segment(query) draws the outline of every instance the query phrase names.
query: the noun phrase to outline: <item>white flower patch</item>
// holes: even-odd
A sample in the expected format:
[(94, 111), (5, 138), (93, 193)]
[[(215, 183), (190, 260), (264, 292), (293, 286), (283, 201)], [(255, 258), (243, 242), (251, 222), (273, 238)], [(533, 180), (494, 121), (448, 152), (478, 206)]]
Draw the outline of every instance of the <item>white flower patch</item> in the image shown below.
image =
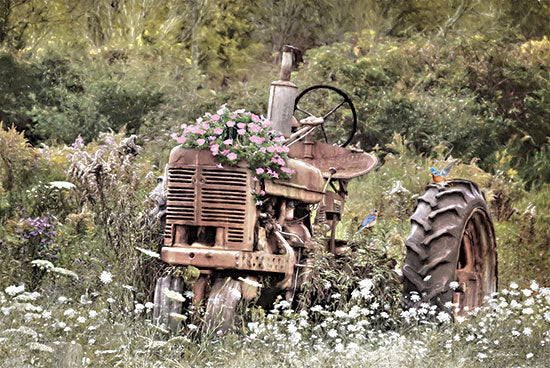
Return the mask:
[(174, 312), (172, 312), (168, 315), (174, 319), (179, 321), (183, 321), (187, 320), (187, 316)]
[(531, 336), (532, 332), (532, 329), (528, 327), (525, 327), (523, 331), (523, 334), (526, 336)]
[(451, 316), (447, 313), (442, 311), (437, 314), (436, 319), (441, 323), (449, 323), (451, 320)]
[(458, 282), (457, 281), (453, 281), (449, 283), (449, 288), (452, 290), (457, 290), (459, 287), (460, 286)]
[(135, 247), (135, 249), (148, 256), (154, 258), (160, 258), (160, 254), (153, 251), (138, 247)]
[(72, 183), (65, 181), (53, 181), (48, 183), (49, 186), (52, 187), (59, 189), (69, 189), (76, 188), (76, 186)]
[(113, 281), (112, 274), (108, 271), (104, 271), (100, 274), (99, 278), (101, 282), (105, 285), (106, 285), (112, 282)]
[(530, 359), (535, 355), (532, 353), (527, 353), (526, 355), (526, 359)]
[(193, 291), (187, 290), (188, 291), (184, 291), (183, 295), (185, 296), (183, 297), (189, 298), (193, 298), (194, 296), (194, 295)]
[(55, 267), (51, 261), (38, 259), (30, 262), (33, 265), (37, 267), (42, 270), (49, 271), (50, 271)]
[(522, 310), (522, 314), (528, 315), (532, 315), (534, 312), (532, 308), (528, 307), (529, 308), (525, 308)]
[(321, 312), (323, 309), (324, 308), (320, 305), (316, 305), (309, 309), (313, 312)]
[(67, 309), (63, 314), (65, 314), (63, 315), (69, 318), (73, 318), (76, 314), (75, 310), (71, 308)]
[(336, 329), (332, 329), (328, 331), (327, 334), (329, 337), (334, 338), (338, 336), (338, 333)]
[(24, 292), (25, 288), (24, 284), (20, 284), (19, 286), (12, 285), (7, 287), (5, 290), (6, 293), (12, 297), (20, 293)]
[(529, 297), (532, 295), (532, 290), (528, 289), (523, 289), (522, 292), (524, 296)]
[(92, 319), (96, 318), (98, 314), (95, 310), (90, 310), (88, 313), (88, 317)]
[(539, 289), (539, 284), (534, 280), (532, 280), (530, 284), (530, 289), (534, 291), (540, 290)]
[(36, 292), (23, 292), (22, 294), (18, 295), (14, 298), (14, 300), (22, 302), (28, 302), (37, 300), (40, 296), (40, 293)]
[(185, 297), (181, 294), (178, 292), (171, 290), (167, 288), (164, 288), (163, 291), (164, 295), (170, 299), (177, 302), (183, 302), (185, 301)]
[(54, 351), (54, 349), (44, 344), (43, 344), (36, 342), (31, 342), (27, 344), (27, 346), (30, 350), (37, 351), (45, 352), (49, 353), (53, 353)]
[(72, 277), (78, 280), (79, 279), (78, 275), (74, 272), (70, 270), (63, 268), (59, 267), (55, 267), (51, 269), (51, 273), (52, 272), (63, 275)]
[(515, 290), (519, 288), (519, 285), (517, 283), (513, 282), (511, 282), (510, 285), (510, 289), (511, 289)]

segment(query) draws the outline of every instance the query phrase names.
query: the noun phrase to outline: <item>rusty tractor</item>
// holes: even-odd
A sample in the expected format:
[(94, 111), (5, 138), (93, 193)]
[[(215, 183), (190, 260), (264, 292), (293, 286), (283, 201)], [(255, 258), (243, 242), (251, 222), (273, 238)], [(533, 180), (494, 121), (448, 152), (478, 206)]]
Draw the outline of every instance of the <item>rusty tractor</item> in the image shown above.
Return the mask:
[[(256, 298), (259, 292), (258, 276), (269, 275), (270, 285), (264, 285), (258, 303), (268, 306), (280, 292), (290, 301), (307, 279), (310, 265), (306, 255), (313, 242), (314, 228), (326, 230), (326, 251), (338, 254), (345, 244), (335, 238), (336, 227), (342, 216), (349, 181), (374, 169), (377, 163), (376, 157), (361, 150), (345, 148), (351, 143), (357, 128), (357, 116), (353, 103), (344, 92), (331, 86), (320, 85), (307, 88), (296, 97), (296, 87), (290, 80), (292, 61), (292, 47), (286, 47), (283, 52), (280, 80), (272, 83), (267, 117), (287, 139), (285, 143), (290, 149), (287, 165), (297, 172), (290, 180), (264, 180), (261, 184), (267, 198), (261, 207), (254, 205), (252, 173), (245, 163), (221, 169), (209, 151), (176, 147), (171, 151), (165, 177), (166, 214), (164, 242), (161, 251), (161, 260), (171, 265), (195, 267), (201, 273), (193, 287), (193, 304), (205, 306), (203, 330), (222, 334), (230, 328), (241, 300)], [(496, 290), (496, 247), (493, 228), (486, 203), (476, 184), (464, 180), (455, 180), (444, 186), (429, 185), (411, 219), (412, 229), (406, 244), (407, 254), (403, 268), (404, 282), (404, 304), (410, 305), (425, 301), (436, 303), (443, 309), (450, 300), (463, 307), (473, 308), (482, 304), (485, 296)], [(175, 331), (179, 324), (172, 314), (181, 312), (183, 302), (171, 299), (165, 293), (166, 289), (181, 292), (184, 286), (181, 278), (167, 276), (157, 279), (154, 298), (153, 320)], [(318, 100), (334, 101), (334, 106), (326, 112), (317, 116), (311, 112)], [(455, 290), (448, 289), (450, 281), (458, 281), (460, 286)]]

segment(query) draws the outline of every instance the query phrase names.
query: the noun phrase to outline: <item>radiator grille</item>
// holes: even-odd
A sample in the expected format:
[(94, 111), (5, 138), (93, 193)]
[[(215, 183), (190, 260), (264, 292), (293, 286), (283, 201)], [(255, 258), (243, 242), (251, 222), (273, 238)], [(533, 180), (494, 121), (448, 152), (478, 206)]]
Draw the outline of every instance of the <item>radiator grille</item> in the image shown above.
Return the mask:
[(196, 172), (195, 168), (168, 168), (168, 182), (167, 205), (167, 222), (171, 222), (170, 220), (188, 221), (195, 222), (195, 189), (193, 185), (193, 178)]
[(253, 212), (255, 209), (250, 192), (250, 174), (248, 170), (236, 168), (232, 169), (220, 169), (213, 167), (191, 166), (193, 167), (168, 167), (167, 217), (167, 227), (165, 233), (165, 242), (172, 243), (171, 224), (221, 227), (225, 228), (224, 246), (232, 249), (252, 246), (254, 223), (248, 224), (249, 218), (254, 219), (246, 212)]

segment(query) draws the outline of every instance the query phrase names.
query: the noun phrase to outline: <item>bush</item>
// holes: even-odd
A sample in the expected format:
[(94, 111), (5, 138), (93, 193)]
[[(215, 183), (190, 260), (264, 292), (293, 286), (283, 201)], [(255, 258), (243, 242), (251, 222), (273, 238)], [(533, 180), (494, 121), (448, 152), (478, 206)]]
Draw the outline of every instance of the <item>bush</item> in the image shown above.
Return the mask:
[(144, 68), (145, 60), (140, 60), (139, 66), (127, 65), (127, 61), (123, 60), (110, 62), (101, 55), (55, 53), (51, 52), (37, 59), (26, 59), (7, 54), (0, 55), (0, 63), (2, 70), (0, 104), (0, 118), (15, 125), (20, 131), (25, 130), (28, 138), (34, 144), (41, 142), (60, 142), (69, 144), (81, 135), (87, 142), (97, 138), (99, 133), (111, 129), (118, 132), (124, 125), (130, 133), (137, 132), (145, 121), (145, 117), (163, 101), (163, 93), (154, 78), (150, 77), (148, 68)]
[[(399, 39), (384, 38), (368, 30), (343, 42), (308, 51), (305, 66), (298, 74), (298, 84), (305, 87), (311, 84), (334, 84), (350, 94), (358, 110), (360, 126), (354, 142), (360, 144), (363, 149), (369, 149), (389, 143), (394, 132), (403, 135), (418, 152), (433, 156), (433, 149), (441, 143), (453, 148), (453, 154), (467, 161), (478, 156), (482, 169), (495, 171), (499, 169), (495, 154), (508, 146), (515, 156), (510, 164), (528, 184), (548, 181), (547, 145), (548, 123), (550, 108), (547, 103), (550, 74), (547, 66), (548, 42), (544, 40), (511, 45), (477, 36), (440, 41), (421, 38)], [(529, 170), (536, 161), (537, 171)]]

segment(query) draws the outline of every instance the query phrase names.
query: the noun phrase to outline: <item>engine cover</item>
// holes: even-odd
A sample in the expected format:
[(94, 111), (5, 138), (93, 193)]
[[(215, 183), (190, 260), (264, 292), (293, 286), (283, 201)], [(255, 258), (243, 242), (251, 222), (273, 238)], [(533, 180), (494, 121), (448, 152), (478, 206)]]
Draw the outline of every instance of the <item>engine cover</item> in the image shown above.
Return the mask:
[(288, 158), (287, 163), (288, 167), (295, 170), (296, 172), (291, 179), (283, 180), (276, 179), (270, 180), (265, 180), (265, 188), (266, 194), (288, 198), (311, 204), (320, 202), (323, 198), (324, 180), (321, 171), (315, 167), (302, 161)]

